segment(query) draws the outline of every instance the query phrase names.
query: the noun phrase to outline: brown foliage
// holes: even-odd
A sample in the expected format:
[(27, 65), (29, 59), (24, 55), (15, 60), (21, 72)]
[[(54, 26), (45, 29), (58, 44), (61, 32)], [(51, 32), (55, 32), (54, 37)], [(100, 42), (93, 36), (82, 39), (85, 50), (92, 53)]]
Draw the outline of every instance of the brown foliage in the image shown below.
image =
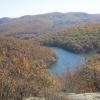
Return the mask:
[(24, 41), (19, 41), (15, 39), (11, 38), (0, 37), (0, 100), (22, 100), (23, 97), (29, 97), (30, 95), (35, 96), (43, 96), (44, 94), (40, 92), (44, 90), (44, 88), (48, 88), (52, 86), (53, 86), (53, 82), (54, 78), (51, 75), (47, 67), (48, 65), (53, 63), (56, 56), (52, 49), (47, 49), (49, 48), (39, 46), (37, 45), (33, 45)]
[(86, 65), (78, 67), (73, 71), (66, 72), (62, 75), (61, 79), (62, 85), (62, 90), (66, 92), (74, 92), (78, 93), (89, 92), (99, 92), (100, 90), (100, 56), (99, 54), (95, 54), (95, 55), (90, 57), (87, 62)]
[(94, 51), (99, 52), (100, 50), (100, 24), (94, 24), (90, 23), (92, 24), (78, 25), (73, 26), (62, 28), (63, 29), (59, 29), (56, 31), (50, 32), (45, 34), (41, 34), (41, 35), (35, 37), (35, 35), (32, 40), (35, 43), (41, 43), (39, 44), (54, 46), (61, 47), (67, 50), (71, 51), (75, 53), (91, 53), (89, 52)]

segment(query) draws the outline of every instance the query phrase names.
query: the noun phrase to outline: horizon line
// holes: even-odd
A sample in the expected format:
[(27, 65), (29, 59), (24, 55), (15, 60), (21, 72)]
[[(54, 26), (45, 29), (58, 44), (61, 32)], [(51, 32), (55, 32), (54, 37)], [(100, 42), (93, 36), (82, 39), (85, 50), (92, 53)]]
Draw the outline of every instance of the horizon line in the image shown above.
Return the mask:
[(26, 14), (21, 16), (11, 17), (6, 16), (2, 17), (0, 17), (0, 19), (5, 18), (11, 18), (9, 19), (20, 18), (26, 16), (35, 16), (48, 14), (57, 13), (65, 14), (70, 13), (84, 13), (92, 15), (93, 14), (98, 14), (99, 16), (100, 13), (93, 13), (83, 12), (77, 11), (73, 12), (75, 11), (69, 12), (58, 12), (54, 11), (56, 12), (48, 12), (44, 13), (32, 14)]

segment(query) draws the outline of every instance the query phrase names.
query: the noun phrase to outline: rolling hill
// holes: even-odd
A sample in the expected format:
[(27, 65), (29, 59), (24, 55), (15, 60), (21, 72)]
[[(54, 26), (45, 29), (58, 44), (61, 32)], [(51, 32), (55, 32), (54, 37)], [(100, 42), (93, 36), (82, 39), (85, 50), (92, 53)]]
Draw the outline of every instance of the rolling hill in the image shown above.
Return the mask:
[(36, 36), (30, 39), (33, 42), (37, 44), (38, 43), (40, 44), (59, 47), (73, 52), (76, 53), (89, 53), (95, 51), (93, 52), (97, 52), (100, 53), (100, 24), (86, 24), (82, 25), (77, 25), (69, 27), (65, 27), (61, 29), (59, 29), (55, 31), (46, 33), (47, 34), (42, 34), (38, 36)]
[(99, 23), (100, 21), (100, 14), (89, 14), (81, 12), (73, 12), (65, 13), (53, 12), (55, 13), (50, 13), (38, 15), (33, 15), (33, 16), (31, 15), (23, 16), (19, 18), (6, 18), (8, 17), (2, 18), (0, 20), (0, 34), (5, 34), (9, 36), (23, 37), (30, 38), (35, 35), (42, 34), (40, 33), (45, 33), (49, 31), (51, 31), (64, 27), (72, 25), (76, 25), (90, 23)]

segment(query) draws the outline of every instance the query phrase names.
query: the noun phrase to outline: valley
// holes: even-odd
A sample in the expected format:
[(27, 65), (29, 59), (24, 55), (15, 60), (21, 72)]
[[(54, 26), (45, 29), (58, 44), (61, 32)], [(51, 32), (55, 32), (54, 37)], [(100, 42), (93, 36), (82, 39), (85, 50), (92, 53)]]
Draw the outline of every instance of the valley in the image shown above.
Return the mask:
[[(18, 18), (0, 18), (0, 100), (22, 100), (29, 97), (44, 98), (47, 100), (70, 100), (66, 94), (71, 93), (75, 93), (75, 95), (71, 95), (71, 97), (80, 94), (83, 96), (84, 93), (91, 93), (100, 92), (100, 35), (100, 14), (89, 14), (81, 12), (77, 12), (63, 13), (53, 12), (55, 13), (50, 13), (46, 14), (30, 16), (29, 15)], [(75, 100), (77, 99), (72, 99)]]

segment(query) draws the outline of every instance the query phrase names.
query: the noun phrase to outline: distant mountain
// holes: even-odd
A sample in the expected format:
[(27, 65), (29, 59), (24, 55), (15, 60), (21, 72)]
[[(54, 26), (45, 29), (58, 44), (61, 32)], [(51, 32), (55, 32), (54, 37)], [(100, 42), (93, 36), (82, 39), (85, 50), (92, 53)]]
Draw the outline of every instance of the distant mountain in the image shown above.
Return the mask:
[(30, 15), (19, 17), (21, 18), (1, 18), (0, 21), (0, 31), (1, 35), (3, 32), (3, 34), (5, 33), (9, 35), (20, 36), (26, 36), (30, 37), (34, 35), (34, 34), (38, 34), (45, 33), (49, 31), (64, 27), (71, 25), (76, 25), (88, 23), (100, 23), (100, 14), (91, 14), (80, 12), (73, 12), (65, 13), (53, 12), (55, 13), (51, 13), (36, 15), (30, 16)]
[(7, 17), (2, 18), (0, 20), (0, 24), (6, 24), (11, 21), (11, 19)]

